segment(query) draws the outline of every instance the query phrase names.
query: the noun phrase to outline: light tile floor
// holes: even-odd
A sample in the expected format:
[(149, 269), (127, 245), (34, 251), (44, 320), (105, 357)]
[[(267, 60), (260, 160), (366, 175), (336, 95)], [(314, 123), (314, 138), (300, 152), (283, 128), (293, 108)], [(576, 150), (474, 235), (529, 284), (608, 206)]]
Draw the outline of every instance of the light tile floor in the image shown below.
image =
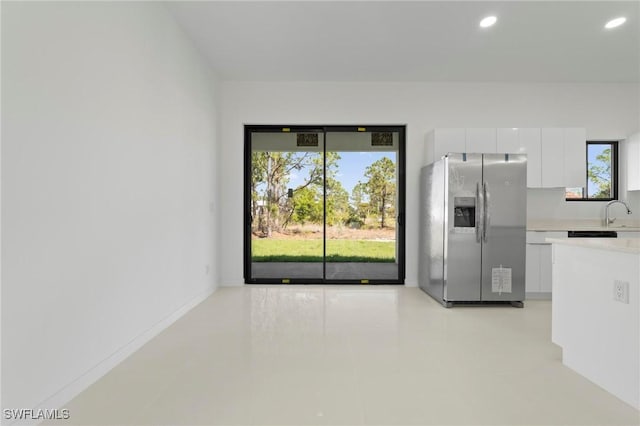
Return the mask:
[(640, 424), (640, 413), (561, 364), (561, 350), (550, 342), (551, 305), (550, 301), (529, 301), (523, 310), (505, 306), (444, 308), (418, 289), (399, 286), (245, 286), (241, 288), (222, 288), (69, 403), (70, 424), (245, 425), (388, 425), (395, 424), (428, 425), (621, 425)]

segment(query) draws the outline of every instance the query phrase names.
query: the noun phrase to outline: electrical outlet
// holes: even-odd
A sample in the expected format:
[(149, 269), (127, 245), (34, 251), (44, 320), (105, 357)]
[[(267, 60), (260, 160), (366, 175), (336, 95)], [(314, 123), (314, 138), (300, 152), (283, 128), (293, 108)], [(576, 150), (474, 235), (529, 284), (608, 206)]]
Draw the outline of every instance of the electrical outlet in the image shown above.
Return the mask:
[(619, 280), (615, 280), (613, 288), (613, 296), (614, 300), (622, 303), (629, 304), (629, 282)]

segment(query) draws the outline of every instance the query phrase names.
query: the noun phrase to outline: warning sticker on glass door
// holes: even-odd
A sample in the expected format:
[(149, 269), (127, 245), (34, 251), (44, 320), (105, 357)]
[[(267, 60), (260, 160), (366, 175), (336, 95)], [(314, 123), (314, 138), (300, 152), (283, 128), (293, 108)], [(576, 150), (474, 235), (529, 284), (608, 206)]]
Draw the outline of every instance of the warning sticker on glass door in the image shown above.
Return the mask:
[(501, 294), (502, 293), (512, 293), (512, 268), (505, 268), (501, 266), (497, 268), (492, 268), (492, 292)]

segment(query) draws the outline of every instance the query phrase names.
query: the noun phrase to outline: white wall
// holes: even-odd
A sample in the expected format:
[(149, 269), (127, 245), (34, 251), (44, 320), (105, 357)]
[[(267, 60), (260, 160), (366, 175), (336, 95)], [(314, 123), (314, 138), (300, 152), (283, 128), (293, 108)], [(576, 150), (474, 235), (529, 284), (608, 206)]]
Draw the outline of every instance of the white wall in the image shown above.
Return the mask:
[(637, 130), (640, 111), (637, 84), (520, 84), (476, 83), (373, 83), (227, 82), (222, 85), (222, 103), (220, 151), (220, 171), (226, 182), (220, 190), (224, 226), (219, 229), (224, 250), (220, 250), (221, 285), (242, 285), (242, 198), (243, 124), (407, 124), (407, 285), (417, 285), (417, 235), (410, 230), (417, 228), (417, 192), (419, 171), (424, 155), (424, 141), (429, 130), (439, 127), (586, 127), (588, 138), (621, 139)]
[[(529, 219), (558, 219), (562, 220), (577, 219), (599, 219), (604, 220), (606, 202), (565, 202), (565, 192), (559, 188), (551, 189), (528, 189), (527, 207)], [(626, 214), (626, 209), (621, 205), (615, 205), (610, 208), (611, 215), (617, 219), (626, 221), (631, 220), (635, 221), (640, 220), (640, 191), (627, 192), (622, 189), (618, 195), (619, 199), (627, 201), (632, 210), (632, 214)]]
[(216, 197), (215, 167), (217, 119), (214, 76), (162, 5), (146, 2), (3, 2), (2, 7), (2, 399), (2, 408), (56, 408), (216, 288), (217, 274), (213, 202)]

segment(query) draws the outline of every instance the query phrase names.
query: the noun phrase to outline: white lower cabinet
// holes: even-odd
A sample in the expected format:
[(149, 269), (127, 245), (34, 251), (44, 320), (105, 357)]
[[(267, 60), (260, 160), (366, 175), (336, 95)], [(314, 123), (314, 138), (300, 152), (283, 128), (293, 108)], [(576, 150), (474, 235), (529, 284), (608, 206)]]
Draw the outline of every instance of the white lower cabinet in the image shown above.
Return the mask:
[(552, 244), (542, 244), (538, 246), (541, 248), (540, 253), (540, 293), (552, 293)]
[(551, 243), (546, 242), (546, 238), (567, 238), (567, 232), (559, 232), (555, 231), (551, 232), (533, 231), (527, 232), (526, 258), (525, 285), (525, 291), (528, 297), (551, 298), (552, 286), (552, 247)]
[(538, 244), (526, 244), (526, 260), (525, 283), (525, 293), (540, 293), (540, 258), (542, 245)]
[(527, 244), (526, 251), (526, 256), (525, 292), (529, 297), (538, 295), (544, 298), (550, 298), (552, 288), (551, 283), (551, 244)]

